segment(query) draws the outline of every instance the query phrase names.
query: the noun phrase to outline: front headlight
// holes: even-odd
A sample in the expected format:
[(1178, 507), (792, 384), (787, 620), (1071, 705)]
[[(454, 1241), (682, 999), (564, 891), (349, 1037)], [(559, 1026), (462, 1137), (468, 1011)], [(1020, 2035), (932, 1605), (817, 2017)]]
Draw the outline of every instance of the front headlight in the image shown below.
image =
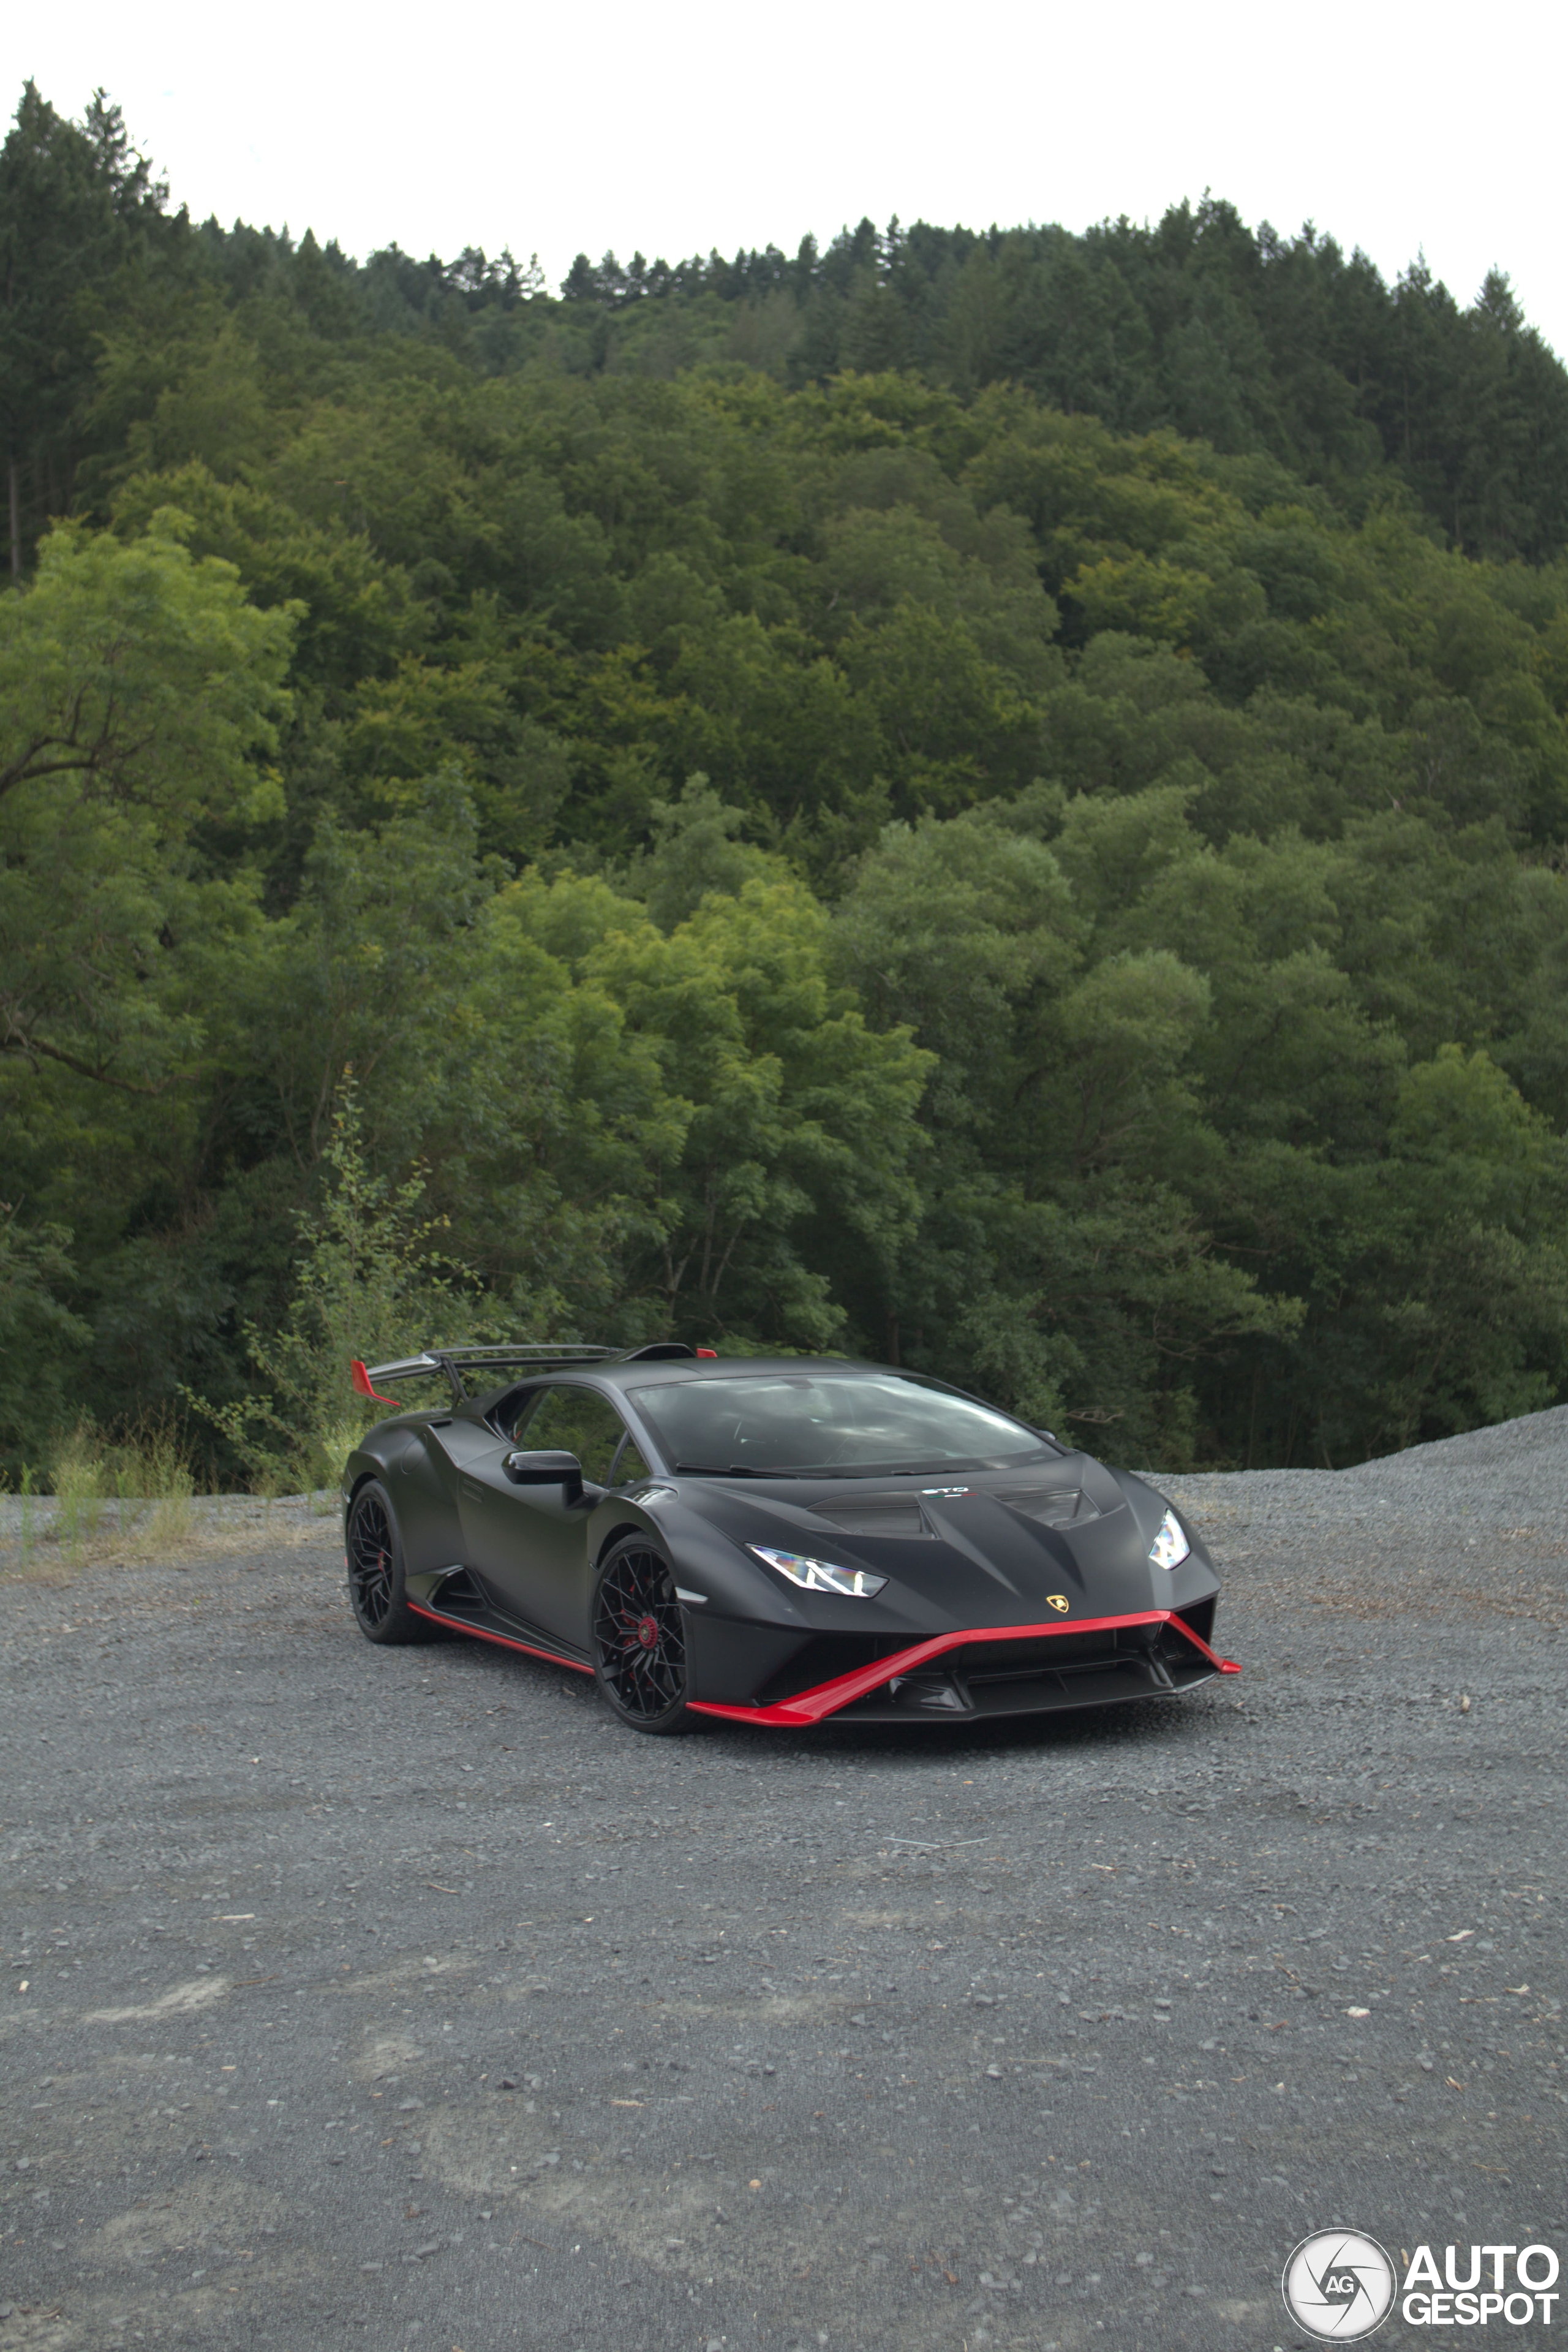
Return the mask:
[(1167, 1509), (1148, 1555), (1154, 1565), (1171, 1571), (1189, 1556), (1191, 1545), (1174, 1511)]
[(747, 1547), (753, 1555), (802, 1589), (811, 1591), (831, 1593), (845, 1597), (871, 1597), (883, 1589), (887, 1579), (811, 1558), (754, 1545)]

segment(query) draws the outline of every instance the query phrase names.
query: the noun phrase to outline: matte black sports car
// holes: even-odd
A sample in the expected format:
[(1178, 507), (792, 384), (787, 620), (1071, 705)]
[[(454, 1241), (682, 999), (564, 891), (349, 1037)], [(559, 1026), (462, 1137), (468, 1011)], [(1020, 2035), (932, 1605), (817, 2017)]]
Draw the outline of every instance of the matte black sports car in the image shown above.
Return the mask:
[(836, 1721), (949, 1722), (1177, 1694), (1237, 1667), (1210, 1646), (1218, 1583), (1200, 1540), (1153, 1488), (941, 1382), (895, 1369), (834, 1359), (726, 1359), (670, 1342), (622, 1352), (589, 1348), (442, 1349), (352, 1374), (358, 1391), (392, 1406), (375, 1383), (434, 1376), (450, 1394), (377, 1423), (350, 1455), (342, 1477), (349, 1590), (360, 1629), (375, 1643), (408, 1642), (448, 1628), (592, 1674), (613, 1712), (638, 1730), (667, 1733), (695, 1714), (775, 1727)]

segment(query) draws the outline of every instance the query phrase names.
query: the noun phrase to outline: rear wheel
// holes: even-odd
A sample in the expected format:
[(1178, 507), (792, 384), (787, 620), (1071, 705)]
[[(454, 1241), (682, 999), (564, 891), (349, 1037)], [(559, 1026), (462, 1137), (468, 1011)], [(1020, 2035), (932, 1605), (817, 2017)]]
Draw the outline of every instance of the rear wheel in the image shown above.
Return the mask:
[(405, 1593), (402, 1549), (391, 1498), (382, 1483), (372, 1479), (357, 1490), (349, 1513), (346, 1548), (349, 1591), (356, 1622), (368, 1640), (385, 1644), (409, 1643), (434, 1638), (438, 1631), (412, 1612)]
[(606, 1554), (596, 1588), (593, 1614), (593, 1649), (596, 1677), (606, 1702), (623, 1723), (649, 1734), (669, 1734), (688, 1725), (686, 1656), (683, 1612), (668, 1562), (643, 1537), (625, 1538)]

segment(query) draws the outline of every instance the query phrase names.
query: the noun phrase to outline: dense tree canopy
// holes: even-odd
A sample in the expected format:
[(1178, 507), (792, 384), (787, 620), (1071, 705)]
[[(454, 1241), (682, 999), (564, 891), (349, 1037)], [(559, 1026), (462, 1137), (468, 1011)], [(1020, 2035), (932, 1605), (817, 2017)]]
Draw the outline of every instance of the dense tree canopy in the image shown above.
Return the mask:
[(1310, 231), (1288, 244), (1209, 203), (1145, 230), (848, 233), (824, 253), (574, 268), (559, 299), (508, 257), (421, 265), (175, 216), (105, 100), (74, 126), (28, 89), (0, 163), (16, 588), (0, 596), (0, 1311), (8, 1341), (0, 1443), (15, 1470), (71, 1418), (204, 1398), (223, 1475), (250, 1464), (242, 1398), (356, 1311), (349, 1234), (414, 1198), (444, 1273), (411, 1289), (367, 1242), (366, 1323), (439, 1311), (476, 1328), (859, 1350), (937, 1370), (1130, 1460), (1339, 1462), (1554, 1400), (1568, 1379), (1568, 383), (1497, 282), (1466, 312), (1416, 269), (1394, 288)]

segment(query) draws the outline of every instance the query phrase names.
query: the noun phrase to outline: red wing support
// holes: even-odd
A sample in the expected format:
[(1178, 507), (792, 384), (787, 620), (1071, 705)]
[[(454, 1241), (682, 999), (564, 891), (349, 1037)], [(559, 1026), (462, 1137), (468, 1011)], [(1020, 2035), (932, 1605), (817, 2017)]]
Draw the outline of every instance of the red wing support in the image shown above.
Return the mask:
[(950, 1650), (982, 1643), (1030, 1640), (1166, 1623), (1185, 1636), (1222, 1675), (1240, 1673), (1239, 1664), (1218, 1656), (1176, 1612), (1154, 1611), (1131, 1615), (946, 1633), (770, 1706), (754, 1707), (693, 1700), (690, 1711), (743, 1723), (778, 1727), (804, 1727), (814, 1725), (896, 1676), (904, 1675)]

